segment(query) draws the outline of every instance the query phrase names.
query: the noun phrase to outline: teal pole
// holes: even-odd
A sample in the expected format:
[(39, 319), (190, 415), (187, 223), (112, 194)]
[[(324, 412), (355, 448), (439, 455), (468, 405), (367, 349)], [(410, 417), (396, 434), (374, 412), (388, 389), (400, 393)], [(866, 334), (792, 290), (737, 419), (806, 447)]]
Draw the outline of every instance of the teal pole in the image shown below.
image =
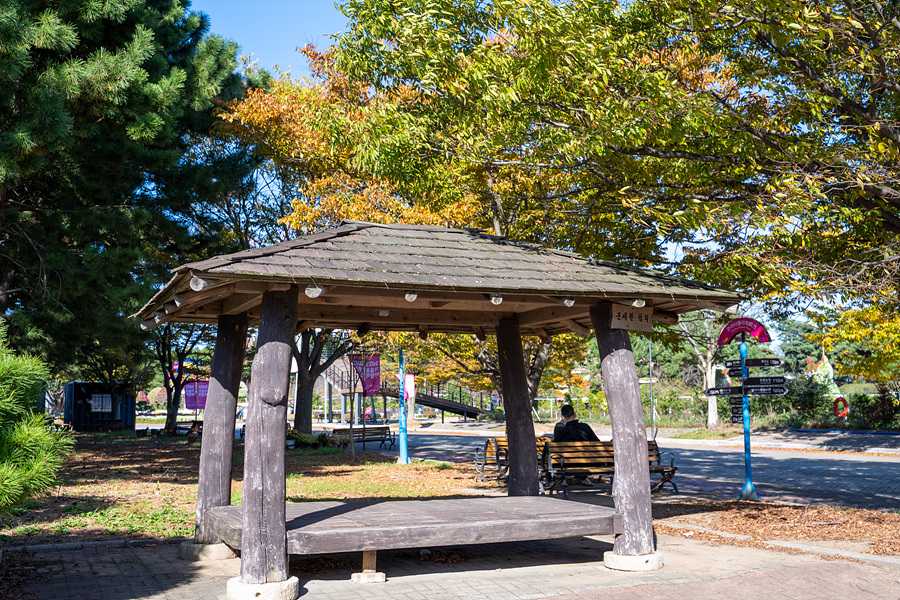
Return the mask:
[[(750, 429), (749, 396), (743, 392), (742, 402), (743, 416), (745, 471), (746, 479), (740, 495), (741, 500), (759, 500), (758, 496), (752, 482), (752, 474), (750, 444)], [(747, 345), (745, 341), (745, 334), (741, 333), (741, 338), (740, 350), (742, 379), (749, 376), (748, 366), (746, 366), (747, 352)]]
[(399, 375), (400, 379), (399, 392), (399, 455), (398, 464), (409, 464), (407, 437), (407, 416), (405, 404), (405, 374), (402, 348), (399, 352)]

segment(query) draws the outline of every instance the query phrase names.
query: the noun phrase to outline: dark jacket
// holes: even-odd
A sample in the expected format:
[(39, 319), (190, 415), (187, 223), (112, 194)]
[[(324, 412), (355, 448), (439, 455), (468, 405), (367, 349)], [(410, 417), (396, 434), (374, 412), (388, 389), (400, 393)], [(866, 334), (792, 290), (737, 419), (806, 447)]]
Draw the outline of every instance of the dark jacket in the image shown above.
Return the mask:
[(562, 427), (557, 427), (554, 432), (553, 442), (586, 441), (599, 441), (599, 439), (589, 425), (579, 422), (576, 418), (567, 423)]

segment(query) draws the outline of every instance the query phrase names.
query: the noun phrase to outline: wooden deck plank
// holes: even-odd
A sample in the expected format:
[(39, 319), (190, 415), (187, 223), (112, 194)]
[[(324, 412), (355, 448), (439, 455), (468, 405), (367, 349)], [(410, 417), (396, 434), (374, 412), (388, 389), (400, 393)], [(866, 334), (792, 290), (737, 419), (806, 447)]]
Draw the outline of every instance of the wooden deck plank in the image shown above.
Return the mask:
[[(622, 532), (622, 517), (612, 509), (542, 496), (477, 498), (366, 502), (326, 502), (288, 503), (286, 510), (288, 554), (312, 554), (489, 543), (614, 534)], [(212, 508), (207, 514), (208, 526), (232, 547), (241, 547), (241, 506)]]

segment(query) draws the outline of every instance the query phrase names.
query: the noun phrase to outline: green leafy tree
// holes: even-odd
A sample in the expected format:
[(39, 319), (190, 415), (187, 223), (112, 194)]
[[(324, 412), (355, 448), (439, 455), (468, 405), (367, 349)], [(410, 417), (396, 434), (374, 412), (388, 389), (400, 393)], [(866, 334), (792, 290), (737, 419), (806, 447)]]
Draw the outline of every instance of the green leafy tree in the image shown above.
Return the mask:
[(846, 296), (865, 304), (874, 299), (896, 306), (900, 263), (896, 250), (900, 228), (900, 194), (897, 157), (900, 152), (900, 91), (897, 55), (900, 45), (899, 8), (895, 3), (826, 1), (810, 3), (797, 0), (726, 3), (675, 0), (648, 4), (656, 21), (666, 24), (674, 40), (696, 42), (698, 54), (721, 57), (728, 74), (727, 86), (691, 86), (692, 93), (713, 99), (716, 115), (732, 115), (730, 129), (736, 133), (735, 142), (746, 150), (742, 158), (730, 151), (722, 157), (727, 163), (742, 160), (747, 169), (741, 183), (746, 223), (755, 223), (753, 228), (734, 228), (735, 222), (714, 230), (723, 233), (731, 226), (731, 234), (717, 237), (718, 246), (696, 252), (697, 268), (727, 276), (742, 264), (745, 271), (757, 273), (757, 289), (791, 300), (811, 296)]
[(48, 368), (38, 359), (27, 355), (14, 353), (7, 344), (6, 324), (0, 321), (0, 512), (49, 488), (55, 482), (56, 474), (71, 446), (69, 438), (64, 434), (50, 431), (44, 415), (37, 410), (48, 376)]
[(46, 359), (55, 373), (83, 365), (99, 351), (133, 358), (139, 329), (125, 317), (136, 309), (165, 269), (172, 266), (170, 256), (186, 248), (202, 249), (215, 231), (200, 226), (191, 211), (200, 194), (215, 193), (213, 168), (193, 162), (186, 152), (193, 139), (211, 128), (216, 98), (239, 94), (243, 85), (235, 73), (237, 45), (210, 34), (207, 16), (187, 10), (190, 3), (176, 0), (89, 0), (84, 2), (12, 1), (0, 5), (0, 292), (0, 309), (9, 316), (15, 347), (29, 349)]

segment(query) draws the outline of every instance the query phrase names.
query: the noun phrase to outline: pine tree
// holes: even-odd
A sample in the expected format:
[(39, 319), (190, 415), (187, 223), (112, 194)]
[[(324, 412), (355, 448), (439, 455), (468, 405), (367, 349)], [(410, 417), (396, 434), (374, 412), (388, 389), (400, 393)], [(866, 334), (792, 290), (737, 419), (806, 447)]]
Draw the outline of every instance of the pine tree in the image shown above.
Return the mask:
[(43, 414), (37, 411), (38, 401), (43, 393), (48, 373), (46, 365), (37, 359), (26, 355), (15, 355), (6, 344), (6, 325), (0, 320), (0, 512), (47, 489), (54, 483), (57, 472), (71, 445), (69, 438), (63, 434), (51, 432), (48, 428)]
[[(237, 45), (210, 34), (207, 16), (187, 10), (190, 3), (177, 0), (8, 0), (0, 4), (0, 264), (0, 311), (8, 315), (13, 346), (40, 354), (57, 372), (73, 364), (83, 365), (101, 349), (123, 364), (138, 361), (142, 346), (137, 326), (125, 318), (146, 299), (148, 287), (171, 263), (172, 254), (210, 244), (218, 230), (193, 228), (192, 206), (198, 197), (165, 191), (191, 188), (214, 193), (217, 169), (184, 160), (191, 140), (206, 134), (213, 124), (216, 99), (239, 94), (243, 84), (235, 73)], [(235, 163), (222, 162), (221, 168), (232, 169)]]

